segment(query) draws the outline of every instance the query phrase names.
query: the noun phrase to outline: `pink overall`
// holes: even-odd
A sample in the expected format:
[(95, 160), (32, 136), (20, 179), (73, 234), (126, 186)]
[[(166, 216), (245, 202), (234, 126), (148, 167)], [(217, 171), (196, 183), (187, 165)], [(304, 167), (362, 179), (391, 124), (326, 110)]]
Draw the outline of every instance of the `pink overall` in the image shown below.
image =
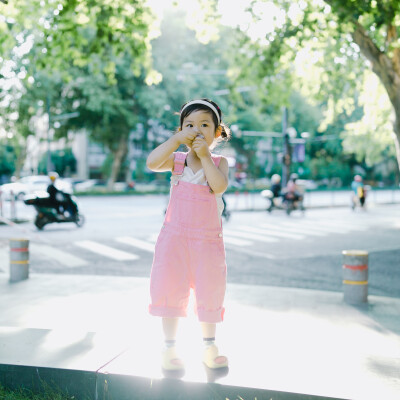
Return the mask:
[[(152, 315), (164, 317), (185, 317), (191, 288), (195, 291), (195, 308), (199, 321), (213, 323), (223, 321), (224, 309), (223, 304), (226, 286), (226, 271), (225, 252), (222, 234), (222, 228), (218, 213), (215, 195), (208, 186), (180, 181), (172, 186), (171, 195), (164, 222), (156, 244), (150, 282), (151, 304), (148, 309)], [(173, 174), (178, 175), (183, 172), (186, 153), (175, 153), (174, 169)], [(214, 163), (218, 166), (220, 158), (213, 157)]]

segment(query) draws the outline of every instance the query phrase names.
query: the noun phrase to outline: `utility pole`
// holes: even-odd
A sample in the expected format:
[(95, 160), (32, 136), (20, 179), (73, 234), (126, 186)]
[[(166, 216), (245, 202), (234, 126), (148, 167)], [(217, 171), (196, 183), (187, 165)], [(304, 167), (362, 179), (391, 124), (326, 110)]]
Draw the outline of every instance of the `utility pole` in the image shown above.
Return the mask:
[(291, 149), (288, 130), (288, 111), (287, 107), (283, 107), (282, 126), (283, 145), (282, 152), (282, 177), (281, 181), (282, 183), (282, 187), (285, 187), (289, 178), (290, 173), (291, 157)]
[(49, 93), (46, 98), (46, 105), (48, 117), (47, 142), (47, 154), (46, 171), (47, 175), (53, 168), (52, 167), (51, 157), (50, 144), (51, 141), (50, 136), (51, 123), (50, 104), (50, 98)]
[(76, 117), (80, 115), (79, 112), (74, 112), (62, 114), (55, 115), (52, 119), (50, 109), (50, 95), (48, 94), (46, 98), (46, 109), (48, 116), (47, 139), (47, 154), (46, 171), (47, 175), (52, 169), (53, 171), (53, 165), (51, 159), (51, 151), (50, 147), (51, 141), (50, 133), (51, 127), (51, 123), (57, 121), (61, 120), (65, 120)]

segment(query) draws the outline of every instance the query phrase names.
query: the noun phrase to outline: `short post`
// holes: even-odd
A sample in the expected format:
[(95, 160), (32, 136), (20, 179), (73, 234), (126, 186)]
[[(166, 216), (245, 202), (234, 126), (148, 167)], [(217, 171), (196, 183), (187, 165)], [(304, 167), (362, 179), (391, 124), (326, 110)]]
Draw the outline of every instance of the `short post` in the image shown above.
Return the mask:
[(353, 304), (360, 304), (368, 302), (368, 252), (361, 250), (346, 250), (342, 252), (343, 258), (343, 283), (344, 299), (346, 303)]
[(10, 282), (17, 282), (23, 280), (28, 279), (29, 275), (29, 239), (10, 239)]
[(10, 219), (15, 221), (16, 219), (16, 199), (13, 191), (10, 191)]

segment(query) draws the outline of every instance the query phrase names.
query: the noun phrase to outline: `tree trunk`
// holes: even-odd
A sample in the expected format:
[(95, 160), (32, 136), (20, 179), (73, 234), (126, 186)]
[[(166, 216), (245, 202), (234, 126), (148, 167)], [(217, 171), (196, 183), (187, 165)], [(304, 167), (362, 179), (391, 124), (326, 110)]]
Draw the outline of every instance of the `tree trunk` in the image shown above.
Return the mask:
[(26, 144), (26, 139), (19, 149), (17, 153), (17, 157), (15, 165), (15, 170), (14, 174), (17, 179), (19, 179), (21, 176), (21, 171), (26, 160), (27, 151)]
[(393, 123), (394, 133), (394, 141), (396, 152), (396, 157), (399, 170), (400, 168), (400, 52), (395, 50), (392, 59), (378, 48), (362, 26), (357, 21), (354, 24), (355, 29), (352, 35), (354, 42), (359, 46), (362, 53), (371, 63), (373, 72), (376, 74), (384, 86), (393, 107), (395, 119)]
[[(400, 107), (399, 109), (395, 110), (395, 114), (394, 129), (395, 135), (394, 140), (396, 151), (397, 162), (400, 170)], [(399, 173), (396, 174), (397, 180), (396, 185), (400, 184), (399, 183)], [(399, 92), (399, 96), (400, 98), (400, 94)]]
[(117, 150), (112, 150), (113, 160), (111, 172), (109, 179), (107, 184), (108, 190), (112, 190), (115, 182), (117, 181), (118, 175), (120, 171), (122, 163), (123, 163), (128, 152), (128, 137), (122, 136), (119, 141)]

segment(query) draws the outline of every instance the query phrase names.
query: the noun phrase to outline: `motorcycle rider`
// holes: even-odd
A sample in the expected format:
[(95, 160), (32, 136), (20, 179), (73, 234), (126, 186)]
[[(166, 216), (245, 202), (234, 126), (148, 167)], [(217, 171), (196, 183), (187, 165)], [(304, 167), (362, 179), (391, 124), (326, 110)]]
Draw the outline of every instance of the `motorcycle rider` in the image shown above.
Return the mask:
[(284, 200), (293, 202), (295, 207), (297, 208), (298, 206), (298, 202), (302, 201), (303, 200), (303, 196), (301, 191), (296, 182), (298, 178), (298, 176), (296, 173), (292, 173), (288, 182), (287, 183), (285, 190), (284, 196)]
[(270, 190), (272, 191), (274, 199), (279, 197), (281, 194), (282, 187), (281, 186), (281, 176), (278, 174), (273, 174), (271, 178), (271, 186)]
[(55, 183), (59, 176), (57, 172), (50, 172), (48, 176), (49, 176), (51, 183), (47, 186), (47, 191), (49, 195), (49, 205), (57, 210), (57, 212), (60, 217), (64, 217), (64, 208), (63, 201), (64, 199), (63, 192), (56, 187)]

